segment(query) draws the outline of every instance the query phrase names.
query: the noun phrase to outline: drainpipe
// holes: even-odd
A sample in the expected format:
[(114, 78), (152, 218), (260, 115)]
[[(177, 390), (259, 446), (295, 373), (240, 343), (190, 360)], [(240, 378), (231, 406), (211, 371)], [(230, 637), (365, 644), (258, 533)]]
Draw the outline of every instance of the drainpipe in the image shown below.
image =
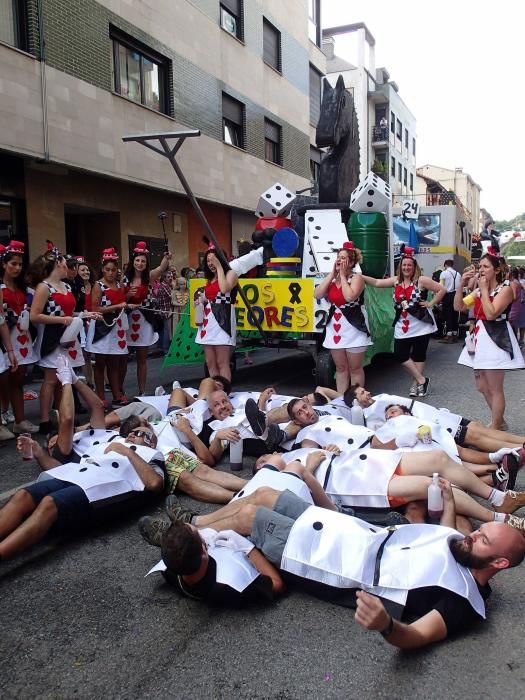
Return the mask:
[(46, 65), (44, 29), (43, 14), (43, 7), (42, 0), (38, 0), (37, 6), (38, 10), (39, 41), (40, 63), (41, 87), (43, 119), (44, 160), (45, 162), (49, 162), (50, 158), (49, 149), (48, 111), (47, 90)]

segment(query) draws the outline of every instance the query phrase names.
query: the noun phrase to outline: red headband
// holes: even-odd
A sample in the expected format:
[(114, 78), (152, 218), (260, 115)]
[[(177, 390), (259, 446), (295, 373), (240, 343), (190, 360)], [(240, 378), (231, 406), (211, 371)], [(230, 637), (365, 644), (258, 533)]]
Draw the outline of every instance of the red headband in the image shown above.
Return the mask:
[(5, 250), (6, 253), (15, 253), (23, 255), (25, 247), (24, 243), (15, 240), (11, 240)]
[(85, 259), (83, 256), (76, 256), (77, 263), (80, 265), (81, 264), (86, 264), (86, 260)]
[(147, 249), (147, 245), (145, 241), (140, 241), (139, 243), (138, 241), (132, 253), (137, 254), (145, 255), (149, 254), (149, 250)]
[(118, 261), (119, 256), (115, 249), (116, 248), (107, 248), (102, 251), (102, 262), (114, 261), (114, 262)]
[(46, 257), (50, 257), (55, 258), (55, 260), (62, 256), (62, 255), (58, 248), (52, 241), (46, 239), (47, 245)]
[(0, 257), (2, 257), (6, 250), (6, 247), (2, 244), (0, 244)]

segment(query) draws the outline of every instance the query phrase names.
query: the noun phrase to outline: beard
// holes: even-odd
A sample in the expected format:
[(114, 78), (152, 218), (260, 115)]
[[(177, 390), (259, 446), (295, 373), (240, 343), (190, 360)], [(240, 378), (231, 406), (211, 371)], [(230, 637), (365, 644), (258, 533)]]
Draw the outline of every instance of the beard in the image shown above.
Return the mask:
[(481, 557), (472, 553), (473, 540), (468, 535), (462, 539), (455, 539), (450, 542), (449, 545), (450, 550), (456, 562), (461, 565), (471, 569), (484, 569), (493, 561), (493, 557)]

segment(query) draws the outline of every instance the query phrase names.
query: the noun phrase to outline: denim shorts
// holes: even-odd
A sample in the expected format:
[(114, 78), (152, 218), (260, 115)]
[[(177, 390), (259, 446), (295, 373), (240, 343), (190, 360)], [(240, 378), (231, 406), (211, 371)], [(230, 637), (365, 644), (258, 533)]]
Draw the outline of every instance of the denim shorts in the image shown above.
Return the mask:
[(49, 478), (34, 483), (24, 488), (31, 496), (37, 506), (45, 496), (51, 496), (56, 504), (58, 517), (52, 528), (65, 534), (69, 531), (84, 528), (91, 523), (93, 513), (88, 499), (83, 489), (72, 483), (54, 478)]

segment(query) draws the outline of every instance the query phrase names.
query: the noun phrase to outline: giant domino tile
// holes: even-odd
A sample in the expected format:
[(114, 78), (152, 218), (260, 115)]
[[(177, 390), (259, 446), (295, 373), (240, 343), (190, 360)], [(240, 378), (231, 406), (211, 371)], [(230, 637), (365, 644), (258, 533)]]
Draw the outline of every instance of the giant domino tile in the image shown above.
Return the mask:
[(305, 226), (307, 234), (307, 240), (319, 274), (326, 275), (332, 270), (338, 251), (348, 239), (347, 231), (341, 220), (340, 210), (332, 209), (330, 210), (308, 210), (305, 214)]

